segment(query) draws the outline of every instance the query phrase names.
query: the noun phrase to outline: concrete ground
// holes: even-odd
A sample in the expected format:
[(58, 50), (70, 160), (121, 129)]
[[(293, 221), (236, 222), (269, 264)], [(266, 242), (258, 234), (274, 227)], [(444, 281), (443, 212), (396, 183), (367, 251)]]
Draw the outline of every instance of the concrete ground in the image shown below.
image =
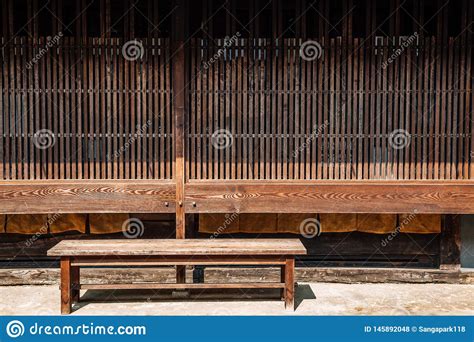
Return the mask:
[[(293, 312), (284, 310), (283, 302), (279, 301), (278, 294), (275, 290), (260, 290), (256, 292), (240, 292), (198, 293), (192, 292), (188, 299), (178, 295), (173, 296), (169, 293), (131, 290), (127, 291), (90, 291), (81, 293), (83, 299), (72, 314), (79, 315), (286, 315), (290, 314), (303, 315), (474, 315), (474, 285), (426, 284), (362, 284), (304, 283), (297, 286), (296, 299), (297, 310)], [(59, 315), (59, 290), (57, 285), (50, 286), (0, 286), (0, 315)]]

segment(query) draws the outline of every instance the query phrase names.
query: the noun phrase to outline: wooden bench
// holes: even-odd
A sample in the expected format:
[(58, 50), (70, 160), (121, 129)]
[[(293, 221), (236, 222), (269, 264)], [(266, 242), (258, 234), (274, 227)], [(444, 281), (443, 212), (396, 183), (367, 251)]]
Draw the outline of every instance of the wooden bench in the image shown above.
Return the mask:
[[(294, 309), (294, 256), (306, 254), (306, 249), (298, 239), (213, 239), (163, 240), (158, 239), (150, 240), (66, 240), (62, 241), (48, 251), (48, 256), (61, 257), (61, 314), (67, 314), (71, 313), (73, 303), (79, 302), (80, 290), (95, 289), (205, 289), (222, 288), (226, 289), (279, 288), (287, 309)], [(281, 266), (281, 282), (235, 283), (176, 283), (95, 284), (80, 284), (80, 267), (135, 266), (169, 266), (171, 265), (179, 266), (196, 265), (232, 265)]]

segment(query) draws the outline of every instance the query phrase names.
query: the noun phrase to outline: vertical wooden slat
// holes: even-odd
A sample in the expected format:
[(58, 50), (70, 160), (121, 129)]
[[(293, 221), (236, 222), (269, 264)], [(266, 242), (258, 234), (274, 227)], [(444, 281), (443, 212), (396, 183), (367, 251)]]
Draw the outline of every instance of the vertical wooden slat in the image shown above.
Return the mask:
[[(474, 32), (472, 31), (466, 32), (467, 38), (467, 42), (472, 42), (465, 47), (466, 51), (466, 59), (467, 63), (466, 70), (466, 110), (473, 107), (474, 101), (474, 93), (473, 89), (474, 85), (473, 69), (474, 65), (472, 53), (472, 43), (474, 36)], [(471, 111), (470, 126), (468, 122), (466, 126), (470, 127), (470, 149), (468, 139), (465, 140), (467, 141), (466, 148), (466, 153), (470, 153), (469, 154), (468, 158), (470, 162), (468, 179), (472, 179), (474, 176), (474, 164), (472, 156), (472, 152), (474, 151), (474, 140), (473, 136), (474, 132), (474, 121), (472, 118), (472, 109)], [(469, 16), (471, 19), (474, 15), (474, 5), (469, 1)]]
[(236, 65), (235, 74), (236, 80), (235, 79), (236, 86), (235, 93), (236, 100), (235, 104), (236, 126), (234, 129), (234, 131), (237, 135), (234, 141), (237, 150), (236, 153), (236, 179), (242, 179), (242, 169), (243, 165), (242, 158), (242, 143), (244, 140), (242, 137), (242, 118), (244, 110), (242, 100), (246, 95), (242, 93), (244, 89), (243, 78), (242, 72), (246, 72), (243, 69), (243, 48), (242, 39), (238, 39), (237, 44), (235, 51), (236, 55)]
[[(202, 87), (200, 89), (204, 92), (204, 96), (200, 95), (203, 99), (202, 104), (202, 130), (198, 132), (200, 134), (204, 133), (203, 137), (198, 139), (200, 140), (202, 145), (201, 150), (199, 154), (201, 157), (197, 162), (201, 161), (202, 165), (198, 169), (202, 170), (201, 177), (206, 180), (208, 176), (209, 164), (209, 142), (208, 135), (206, 129), (209, 130), (209, 121), (210, 98), (210, 94), (209, 94), (211, 78), (209, 68), (203, 68), (205, 69), (200, 71), (203, 78), (201, 83)], [(203, 60), (205, 62), (209, 59), (208, 53), (209, 49), (202, 46), (205, 41), (207, 46), (207, 40), (199, 39), (199, 60), (202, 64)], [(241, 112), (240, 115), (244, 115)], [(199, 178), (199, 172), (198, 175)]]

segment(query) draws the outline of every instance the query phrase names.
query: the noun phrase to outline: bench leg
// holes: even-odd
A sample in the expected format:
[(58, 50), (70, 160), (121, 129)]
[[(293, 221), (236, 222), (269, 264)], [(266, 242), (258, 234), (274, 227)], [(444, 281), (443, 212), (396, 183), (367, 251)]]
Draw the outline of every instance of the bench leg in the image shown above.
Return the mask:
[(294, 310), (294, 272), (295, 262), (294, 257), (291, 257), (286, 259), (286, 263), (284, 268), (285, 270), (285, 308), (288, 310)]
[(176, 266), (176, 283), (181, 284), (186, 283), (186, 266), (181, 265), (177, 265), (179, 266)]
[(61, 297), (61, 314), (71, 314), (72, 304), (71, 300), (72, 296), (71, 265), (71, 261), (69, 257), (62, 257), (60, 262), (61, 268), (61, 283), (60, 287)]
[(80, 299), (80, 267), (76, 266), (72, 266), (71, 269), (71, 276), (72, 288), (71, 292), (72, 300), (73, 303), (78, 303)]
[[(286, 268), (285, 265), (282, 265), (280, 271), (280, 281), (281, 283), (285, 283), (286, 272)], [(280, 292), (281, 300), (285, 300), (286, 287), (284, 288), (282, 288)]]

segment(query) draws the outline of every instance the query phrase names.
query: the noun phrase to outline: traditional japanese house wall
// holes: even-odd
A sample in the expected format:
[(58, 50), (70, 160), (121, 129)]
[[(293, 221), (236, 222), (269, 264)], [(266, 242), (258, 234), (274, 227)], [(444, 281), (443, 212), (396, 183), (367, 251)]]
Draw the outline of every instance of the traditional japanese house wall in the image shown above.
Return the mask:
[[(0, 106), (0, 215), (25, 214), (48, 215), (129, 213), (174, 215), (175, 234), (179, 239), (194, 234), (186, 231), (185, 215), (219, 215), (286, 214), (329, 215), (345, 213), (349, 217), (386, 214), (397, 227), (401, 216), (432, 214), (438, 224), (424, 236), (401, 235), (388, 254), (404, 262), (428, 249), (419, 265), (452, 265), (457, 259), (448, 257), (457, 245), (457, 219), (452, 214), (474, 213), (473, 64), (472, 54), (474, 5), (471, 1), (390, 0), (284, 1), (156, 0), (3, 0), (1, 5)], [(379, 248), (381, 237), (344, 231), (358, 241), (372, 241), (371, 250)], [(350, 251), (351, 257), (372, 254), (370, 249)], [(89, 218), (82, 231), (91, 233)], [(412, 237), (417, 243), (403, 249)], [(339, 234), (326, 247), (342, 239)]]

